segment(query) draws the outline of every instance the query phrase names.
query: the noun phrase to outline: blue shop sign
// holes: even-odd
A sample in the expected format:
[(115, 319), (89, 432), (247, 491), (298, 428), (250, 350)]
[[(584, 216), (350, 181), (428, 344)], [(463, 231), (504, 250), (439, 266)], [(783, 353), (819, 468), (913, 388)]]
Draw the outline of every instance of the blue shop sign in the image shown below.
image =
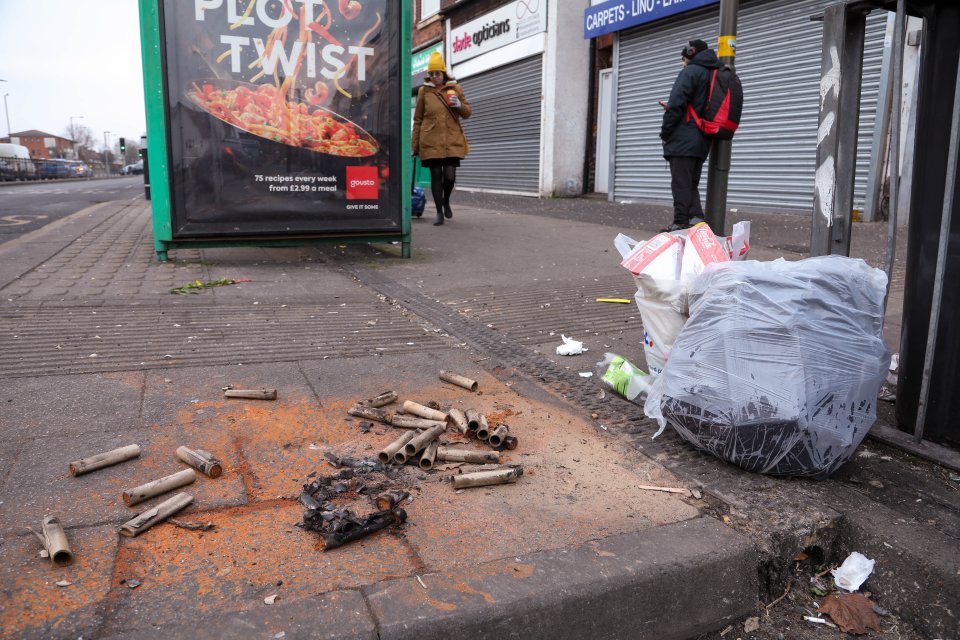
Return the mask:
[(584, 39), (590, 39), (605, 34), (646, 23), (666, 17), (719, 2), (719, 0), (610, 0), (590, 7), (584, 10)]

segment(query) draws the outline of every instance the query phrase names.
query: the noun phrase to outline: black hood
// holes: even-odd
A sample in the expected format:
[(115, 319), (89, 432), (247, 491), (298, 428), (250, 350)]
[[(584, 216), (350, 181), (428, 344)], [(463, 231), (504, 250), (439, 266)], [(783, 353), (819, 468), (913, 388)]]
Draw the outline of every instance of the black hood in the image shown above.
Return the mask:
[(722, 66), (719, 61), (715, 51), (711, 49), (707, 49), (696, 54), (689, 64), (693, 64), (711, 69), (718, 68)]

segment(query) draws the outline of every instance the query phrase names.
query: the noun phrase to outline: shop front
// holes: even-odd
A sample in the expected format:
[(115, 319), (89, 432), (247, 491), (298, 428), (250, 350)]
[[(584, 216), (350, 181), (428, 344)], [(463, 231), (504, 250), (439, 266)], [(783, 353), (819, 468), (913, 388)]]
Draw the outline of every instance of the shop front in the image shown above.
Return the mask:
[[(727, 204), (734, 209), (781, 212), (808, 212), (812, 211), (821, 75), (822, 23), (814, 19), (831, 0), (745, 0), (740, 4), (736, 42), (736, 69), (744, 88), (744, 106), (741, 125), (733, 141)], [(660, 11), (642, 11), (648, 5), (661, 9), (663, 4), (610, 0), (598, 3), (584, 11), (584, 37), (592, 38), (605, 33), (615, 32), (612, 99), (609, 108), (609, 156), (596, 158), (597, 166), (608, 162), (610, 199), (670, 202), (670, 171), (662, 155), (659, 132), (663, 111), (657, 101), (667, 99), (681, 65), (680, 49), (687, 41), (699, 37), (716, 48), (719, 34), (719, 2), (695, 0), (669, 3), (676, 13), (666, 15)], [(879, 89), (887, 14), (880, 10), (867, 17), (854, 207), (863, 207)], [(706, 179), (701, 181), (701, 196), (705, 197)], [(605, 115), (601, 105), (598, 121)]]

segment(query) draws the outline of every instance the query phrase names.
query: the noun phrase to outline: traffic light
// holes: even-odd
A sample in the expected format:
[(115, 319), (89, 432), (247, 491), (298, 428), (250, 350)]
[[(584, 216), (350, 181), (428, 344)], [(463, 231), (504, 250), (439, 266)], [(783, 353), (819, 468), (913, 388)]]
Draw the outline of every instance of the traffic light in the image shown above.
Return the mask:
[(125, 142), (125, 138), (120, 136), (119, 141), (119, 149), (121, 154), (124, 154), (126, 149)]

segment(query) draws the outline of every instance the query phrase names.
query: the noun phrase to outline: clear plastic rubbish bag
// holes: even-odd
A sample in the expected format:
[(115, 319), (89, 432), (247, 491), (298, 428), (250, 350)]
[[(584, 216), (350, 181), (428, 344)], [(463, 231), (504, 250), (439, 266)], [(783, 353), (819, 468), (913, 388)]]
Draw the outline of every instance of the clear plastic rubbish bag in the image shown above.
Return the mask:
[(668, 422), (682, 437), (696, 447), (750, 471), (780, 475), (827, 476), (848, 460), (874, 423), (876, 396), (887, 371), (891, 356), (882, 338), (883, 304), (887, 276), (858, 259), (828, 256), (794, 262), (728, 262), (711, 266), (690, 286), (689, 297), (690, 318), (674, 343), (669, 362), (655, 382), (644, 406), (645, 413), (659, 422), (662, 432)]

